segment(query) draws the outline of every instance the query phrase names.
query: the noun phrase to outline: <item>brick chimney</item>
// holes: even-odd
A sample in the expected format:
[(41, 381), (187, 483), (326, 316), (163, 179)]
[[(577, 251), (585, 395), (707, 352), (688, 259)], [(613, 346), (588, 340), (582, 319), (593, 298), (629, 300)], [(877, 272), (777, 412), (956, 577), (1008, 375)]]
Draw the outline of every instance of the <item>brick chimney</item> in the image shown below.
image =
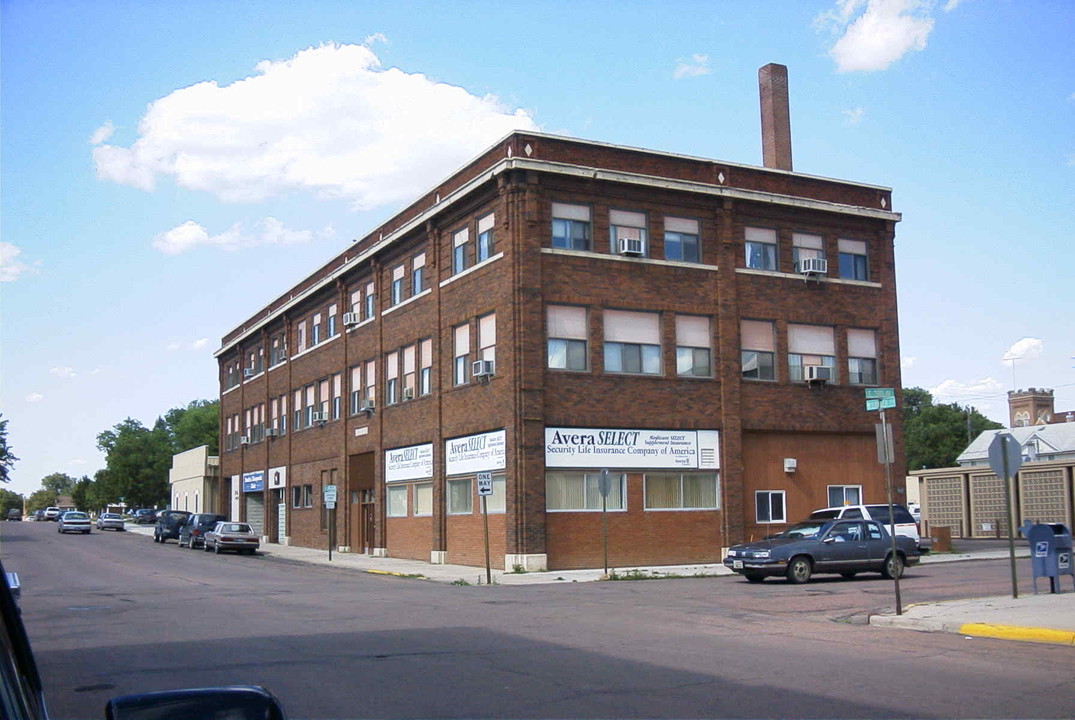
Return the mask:
[(759, 69), (759, 86), (760, 96), (763, 154), (764, 167), (792, 171), (792, 159), (787, 66), (771, 63)]

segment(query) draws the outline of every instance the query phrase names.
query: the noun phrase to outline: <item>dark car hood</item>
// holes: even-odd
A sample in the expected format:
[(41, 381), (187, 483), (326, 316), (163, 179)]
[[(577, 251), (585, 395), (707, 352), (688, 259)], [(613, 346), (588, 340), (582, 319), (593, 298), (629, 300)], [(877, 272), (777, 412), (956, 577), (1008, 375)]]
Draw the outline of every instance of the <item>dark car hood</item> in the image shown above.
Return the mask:
[(774, 537), (769, 539), (752, 542), (733, 546), (734, 550), (759, 550), (770, 549), (796, 543), (802, 542), (805, 540), (812, 540), (808, 538)]

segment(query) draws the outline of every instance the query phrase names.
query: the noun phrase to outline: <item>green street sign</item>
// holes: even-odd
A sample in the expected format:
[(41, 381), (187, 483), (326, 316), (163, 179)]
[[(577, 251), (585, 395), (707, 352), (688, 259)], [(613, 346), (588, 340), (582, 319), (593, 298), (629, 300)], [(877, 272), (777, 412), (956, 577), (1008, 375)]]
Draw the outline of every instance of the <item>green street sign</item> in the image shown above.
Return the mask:
[(895, 397), (883, 397), (879, 398), (866, 399), (866, 411), (875, 411), (894, 408), (896, 407)]
[(866, 399), (866, 411), (876, 411), (880, 409), (880, 399)]
[(868, 399), (895, 398), (895, 393), (894, 388), (865, 388), (865, 397)]

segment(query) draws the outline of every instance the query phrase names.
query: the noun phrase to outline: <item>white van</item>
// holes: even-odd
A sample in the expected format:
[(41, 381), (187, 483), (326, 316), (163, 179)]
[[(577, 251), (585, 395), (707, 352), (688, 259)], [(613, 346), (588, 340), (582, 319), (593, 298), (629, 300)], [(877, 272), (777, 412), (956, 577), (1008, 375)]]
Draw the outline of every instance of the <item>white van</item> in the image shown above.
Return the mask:
[[(886, 529), (890, 529), (889, 504), (870, 504), (868, 505), (851, 505), (826, 508), (813, 511), (809, 516), (809, 520), (840, 519), (857, 519), (861, 518), (875, 520), (884, 525)], [(896, 535), (902, 535), (913, 539), (921, 552), (928, 553), (931, 548), (931, 543), (922, 539), (919, 532), (917, 524), (908, 509), (902, 505), (893, 505)]]

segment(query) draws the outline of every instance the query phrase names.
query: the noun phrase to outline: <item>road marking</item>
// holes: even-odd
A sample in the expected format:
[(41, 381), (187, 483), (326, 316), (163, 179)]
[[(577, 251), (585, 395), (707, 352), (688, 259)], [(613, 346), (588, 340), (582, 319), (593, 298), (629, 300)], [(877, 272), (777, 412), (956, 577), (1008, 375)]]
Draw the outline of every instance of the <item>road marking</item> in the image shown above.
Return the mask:
[(1075, 631), (978, 623), (968, 623), (960, 626), (959, 632), (966, 635), (1032, 642), (1037, 642), (1075, 646)]

